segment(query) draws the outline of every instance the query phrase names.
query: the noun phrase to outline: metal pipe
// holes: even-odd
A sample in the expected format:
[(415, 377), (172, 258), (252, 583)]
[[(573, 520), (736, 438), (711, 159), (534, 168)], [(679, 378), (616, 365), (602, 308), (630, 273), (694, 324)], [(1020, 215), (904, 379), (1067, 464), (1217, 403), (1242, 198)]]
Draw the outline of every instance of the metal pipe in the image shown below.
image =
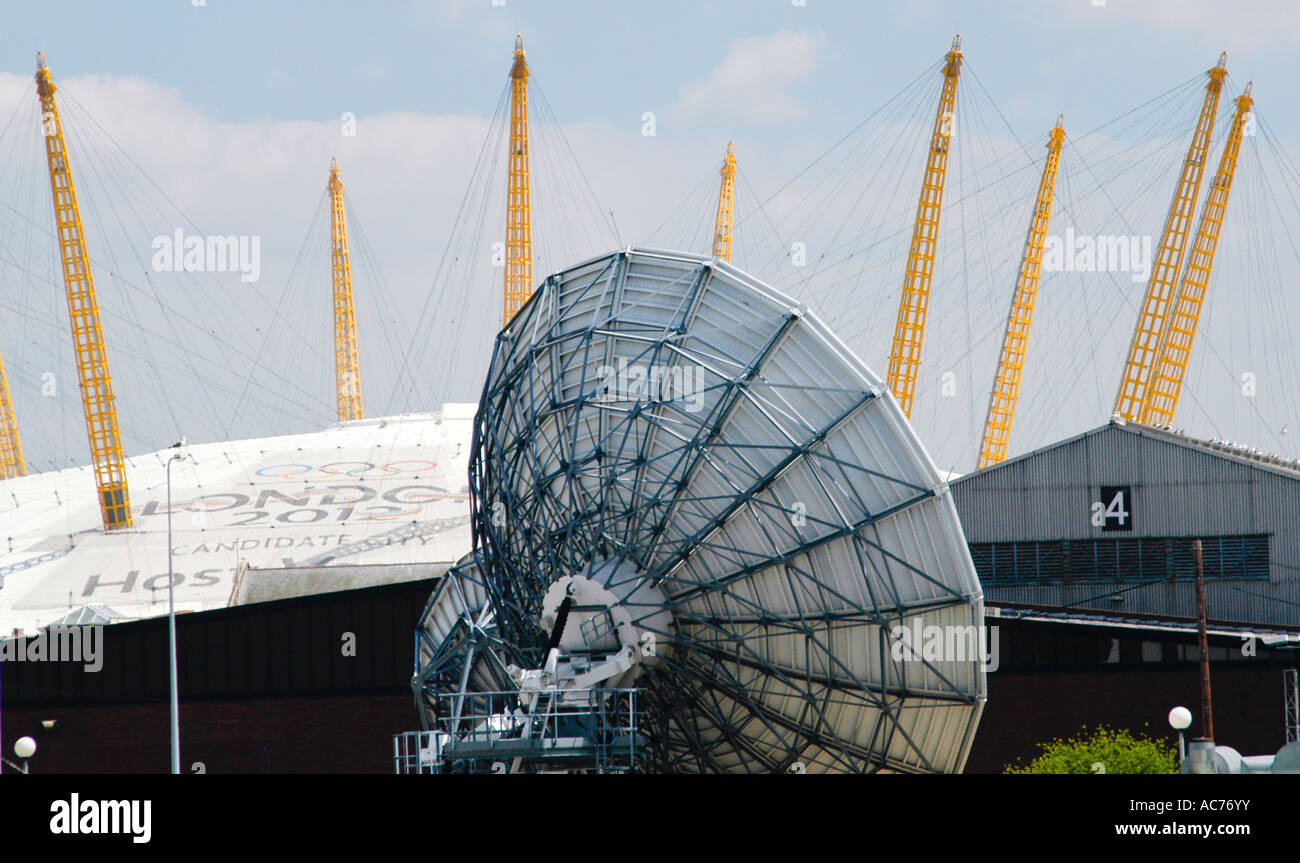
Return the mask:
[(1193, 540), (1192, 546), (1194, 562), (1196, 601), (1198, 628), (1198, 643), (1200, 659), (1200, 678), (1202, 717), (1202, 739), (1213, 741), (1214, 737), (1207, 626), (1207, 605), (1203, 569), (1202, 543), (1200, 538)]
[(177, 650), (175, 620), (172, 521), (171, 466), (176, 461), (184, 457), (179, 452), (171, 456), (167, 463), (167, 506), (168, 560), (169, 576), (168, 587), (169, 693), (171, 774), (180, 774), (180, 756), (178, 692)]
[(1283, 673), (1284, 693), (1284, 718), (1287, 743), (1300, 741), (1300, 672), (1297, 668), (1285, 669)]

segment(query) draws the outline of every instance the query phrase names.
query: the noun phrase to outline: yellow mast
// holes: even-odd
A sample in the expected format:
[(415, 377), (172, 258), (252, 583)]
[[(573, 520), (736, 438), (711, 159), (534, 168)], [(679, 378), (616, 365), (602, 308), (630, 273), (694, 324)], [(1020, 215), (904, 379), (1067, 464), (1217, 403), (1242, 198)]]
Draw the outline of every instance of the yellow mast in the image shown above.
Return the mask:
[(1060, 151), (1065, 135), (1062, 114), (1051, 134), (1047, 146), (1048, 154), (1042, 175), (1024, 248), (1016, 287), (1006, 324), (999, 361), (988, 406), (977, 467), (981, 469), (1005, 459), (1027, 347), (1035, 300), (1040, 281), (1043, 250), (1054, 196), (1054, 184), (1059, 164)]
[(1223, 81), (1226, 75), (1226, 53), (1222, 53), (1215, 68), (1209, 70), (1205, 97), (1194, 135), (1186, 156), (1174, 197), (1168, 212), (1145, 293), (1142, 307), (1134, 331), (1112, 414), (1129, 421), (1140, 420), (1154, 368), (1159, 359), (1160, 345), (1182, 263), (1196, 200), (1203, 174)]
[(0, 480), (25, 475), (25, 469), (18, 432), (2, 360), (0, 360)]
[(1173, 419), (1200, 315), (1242, 141), (1244, 126), (1252, 104), (1252, 83), (1248, 83), (1242, 95), (1238, 97), (1230, 133), (1204, 204), (1196, 235), (1172, 311), (1163, 332), (1158, 363), (1142, 407), (1141, 423), (1168, 425)]
[(359, 362), (343, 192), (337, 160), (332, 158), (328, 186), (331, 203), (331, 261), (335, 333), (335, 356), (337, 415), (339, 421), (362, 419), (362, 401)]
[(511, 85), (511, 111), (509, 137), (508, 187), (505, 260), (504, 306), (503, 326), (507, 324), (530, 297), (532, 289), (531, 270), (531, 243), (527, 100), (527, 85), (528, 71), (524, 56), (522, 37), (517, 35), (513, 64), (510, 71)]
[(910, 417), (915, 390), (933, 270), (939, 220), (951, 138), (957, 85), (962, 59), (959, 35), (954, 38), (943, 68), (944, 78), (934, 124), (922, 190), (920, 194), (890, 357), (886, 382), (906, 416)]
[(713, 257), (730, 262), (733, 216), (734, 186), (736, 169), (733, 142), (729, 142), (720, 173), (721, 179), (712, 252)]
[(70, 321), (91, 455), (104, 527), (110, 529), (130, 526), (132, 522), (126, 476), (114, 399), (100, 318), (66, 146), (54, 95), (57, 90), (51, 79), (43, 54), (37, 54), (36, 82), (40, 100), (53, 201)]

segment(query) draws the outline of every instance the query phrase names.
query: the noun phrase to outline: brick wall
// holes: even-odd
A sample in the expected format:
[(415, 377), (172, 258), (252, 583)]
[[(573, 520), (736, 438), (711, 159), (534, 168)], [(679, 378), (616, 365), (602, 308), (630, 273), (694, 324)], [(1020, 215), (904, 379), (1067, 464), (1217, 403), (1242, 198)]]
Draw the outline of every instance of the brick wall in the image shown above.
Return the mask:
[[(1187, 737), (1200, 736), (1199, 671), (1193, 666), (1088, 671), (1084, 672), (996, 673), (988, 674), (988, 702), (967, 763), (967, 773), (1001, 773), (1003, 766), (1020, 758), (1027, 762), (1039, 752), (1035, 744), (1056, 737), (1073, 737), (1082, 725), (1104, 724), (1177, 741), (1166, 720), (1169, 709), (1182, 704), (1196, 717)], [(1248, 668), (1236, 663), (1212, 668), (1211, 683), (1215, 712), (1215, 742), (1232, 747), (1244, 755), (1274, 754), (1284, 743), (1282, 671), (1276, 668)]]
[[(279, 698), (236, 701), (206, 701), (180, 705), (182, 772), (193, 772), (196, 761), (209, 773), (392, 773), (392, 734), (418, 729), (419, 721), (409, 694), (316, 698)], [(3, 716), (4, 750), (11, 761), (13, 741), (28, 733), (38, 740), (38, 752), (31, 762), (32, 773), (165, 773), (170, 769), (168, 707), (166, 701), (158, 704), (93, 705), (6, 710)], [(39, 722), (57, 718), (60, 728), (45, 732)]]

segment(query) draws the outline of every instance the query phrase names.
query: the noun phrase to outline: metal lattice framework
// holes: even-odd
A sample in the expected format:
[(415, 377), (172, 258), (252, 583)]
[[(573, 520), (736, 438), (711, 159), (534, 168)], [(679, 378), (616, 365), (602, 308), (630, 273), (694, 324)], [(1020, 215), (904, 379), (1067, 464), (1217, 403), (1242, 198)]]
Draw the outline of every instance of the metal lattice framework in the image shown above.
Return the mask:
[(0, 480), (25, 475), (25, 466), (22, 454), (21, 445), (2, 359), (0, 361)]
[(1053, 202), (1055, 178), (1059, 167), (1061, 148), (1065, 135), (1063, 114), (1050, 134), (1045, 162), (1022, 255), (1017, 281), (1006, 323), (998, 363), (990, 396), (976, 467), (981, 470), (1005, 459), (1017, 402), (1037, 293), (1041, 278), (1043, 250)]
[(918, 203), (887, 372), (888, 386), (898, 400), (905, 416), (910, 417), (914, 398), (924, 336), (930, 290), (933, 276), (946, 172), (955, 126), (956, 95), (962, 62), (961, 39), (960, 35), (954, 37), (951, 49), (946, 56), (942, 72), (944, 79), (936, 112), (921, 191)]
[(1176, 292), (1200, 186), (1209, 150), (1219, 99), (1226, 73), (1226, 52), (1208, 73), (1206, 94), (1153, 260), (1153, 265), (1131, 341), (1112, 413), (1128, 421), (1140, 421), (1152, 376), (1160, 359), (1161, 344), (1165, 326)]
[(1219, 236), (1225, 214), (1245, 127), (1253, 103), (1252, 84), (1248, 83), (1243, 94), (1237, 100), (1230, 133), (1206, 198), (1187, 264), (1165, 325), (1158, 356), (1142, 408), (1141, 422), (1156, 425), (1168, 425), (1173, 420), (1211, 273)]
[(1294, 669), (1284, 670), (1284, 720), (1287, 744), (1300, 741), (1300, 670)]
[(356, 326), (351, 277), (344, 190), (336, 158), (331, 158), (328, 188), (331, 205), (331, 270), (333, 289), (335, 352), (335, 367), (337, 418), (340, 422), (362, 419), (362, 396)]
[(731, 255), (736, 164), (734, 152), (734, 142), (729, 141), (720, 172), (720, 183), (712, 252), (713, 256), (725, 261), (731, 261)]
[(445, 727), (446, 694), (509, 689), (508, 664), (539, 667), (548, 641), (540, 622), (546, 591), (556, 580), (612, 562), (664, 595), (672, 623), (662, 625), (664, 606), (626, 601), (635, 625), (649, 629), (660, 660), (639, 676), (645, 745), (640, 769), (667, 772), (960, 772), (984, 704), (986, 671), (979, 656), (898, 654), (899, 627), (974, 630), (982, 625), (982, 596), (948, 489), (883, 384), (808, 310), (728, 264), (691, 254), (632, 248), (588, 261), (549, 277), (498, 338), (476, 421), (470, 473), (476, 551), (443, 579), (427, 607), (417, 638), (415, 690), (426, 728)]
[(54, 96), (57, 89), (53, 83), (44, 56), (38, 53), (36, 84), (42, 115), (42, 122), (66, 295), (84, 413), (104, 529), (131, 527), (132, 519), (125, 466), (112, 383), (95, 289), (60, 117)]
[(531, 217), (527, 93), (528, 70), (521, 36), (517, 36), (512, 67), (510, 71), (511, 84), (505, 260), (503, 324), (507, 324), (527, 300), (532, 289), (531, 260)]

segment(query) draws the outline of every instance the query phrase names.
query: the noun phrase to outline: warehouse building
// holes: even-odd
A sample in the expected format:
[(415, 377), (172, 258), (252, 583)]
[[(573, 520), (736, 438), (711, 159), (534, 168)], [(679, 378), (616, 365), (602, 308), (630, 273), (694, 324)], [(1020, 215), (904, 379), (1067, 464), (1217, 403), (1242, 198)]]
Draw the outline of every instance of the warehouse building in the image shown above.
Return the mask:
[(951, 488), (987, 602), (1184, 618), (1196, 615), (1192, 540), (1202, 540), (1208, 616), (1218, 620), (1286, 626), (1300, 624), (1300, 464), (1224, 442), (1196, 440), (1175, 432), (1117, 421), (952, 481)]

